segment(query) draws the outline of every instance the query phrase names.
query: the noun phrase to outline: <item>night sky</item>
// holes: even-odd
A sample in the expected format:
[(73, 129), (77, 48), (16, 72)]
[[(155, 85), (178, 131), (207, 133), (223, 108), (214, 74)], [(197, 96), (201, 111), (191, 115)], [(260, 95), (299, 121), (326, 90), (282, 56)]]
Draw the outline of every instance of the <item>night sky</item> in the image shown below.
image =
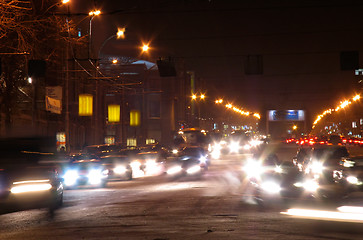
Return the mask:
[[(326, 105), (345, 96), (351, 96), (352, 91), (357, 89), (352, 72), (339, 72), (339, 61), (325, 59), (338, 59), (340, 51), (360, 51), (363, 41), (363, 20), (362, 15), (363, 1), (312, 0), (292, 1), (270, 1), (266, 0), (254, 1), (203, 0), (116, 1), (81, 1), (73, 0), (72, 8), (86, 12), (95, 5), (105, 14), (93, 20), (94, 41), (96, 48), (106, 39), (117, 31), (117, 27), (126, 27), (126, 39), (110, 41), (103, 50), (105, 54), (109, 53), (134, 56), (138, 54), (136, 46), (149, 41), (152, 48), (149, 56), (137, 56), (154, 62), (159, 57), (172, 57), (185, 63), (188, 69), (196, 72), (198, 78), (208, 90), (210, 96), (222, 96), (252, 110), (285, 108), (296, 109), (310, 109), (312, 115), (330, 106)], [(244, 64), (246, 57), (252, 55), (263, 55), (263, 74), (246, 76)], [(291, 56), (295, 59), (292, 63)]]

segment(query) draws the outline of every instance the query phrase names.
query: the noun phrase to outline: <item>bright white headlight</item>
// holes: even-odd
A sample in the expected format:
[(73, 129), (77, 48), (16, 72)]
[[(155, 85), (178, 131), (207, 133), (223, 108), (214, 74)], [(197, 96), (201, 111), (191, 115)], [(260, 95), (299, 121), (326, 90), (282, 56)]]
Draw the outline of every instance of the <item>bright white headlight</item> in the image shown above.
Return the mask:
[(238, 153), (240, 148), (240, 146), (239, 142), (236, 142), (234, 141), (229, 144), (229, 148), (231, 153)]
[(266, 192), (272, 194), (278, 193), (282, 190), (281, 189), (280, 185), (275, 182), (269, 181), (265, 182), (264, 181), (261, 185), (261, 188)]
[(205, 156), (201, 156), (199, 159), (200, 163), (205, 164), (207, 161), (207, 157)]
[(345, 160), (343, 164), (344, 167), (348, 167), (351, 168), (349, 167), (354, 167), (355, 163), (354, 161), (346, 160)]
[(141, 164), (139, 161), (132, 161), (130, 165), (133, 171), (137, 171), (140, 170)]
[(167, 174), (171, 175), (179, 173), (181, 170), (182, 172), (182, 167), (180, 166), (173, 166), (175, 167), (171, 167), (171, 168), (167, 170)]
[(79, 176), (78, 171), (76, 170), (70, 170), (66, 171), (66, 172), (63, 177), (64, 179), (64, 184), (67, 186), (71, 186), (75, 184)]
[(311, 164), (310, 168), (312, 172), (312, 173), (316, 174), (320, 174), (322, 173), (324, 169), (323, 164), (322, 162), (315, 161)]
[(124, 174), (127, 170), (128, 169), (124, 166), (116, 166), (113, 170), (114, 173), (117, 174)]
[(256, 160), (251, 159), (247, 161), (243, 168), (243, 170), (247, 175), (248, 178), (260, 178), (261, 174), (263, 174), (265, 170), (261, 163), (262, 162), (260, 162)]
[(104, 175), (103, 175), (101, 170), (97, 169), (94, 169), (90, 170), (90, 171), (88, 175), (88, 180), (90, 184), (100, 184)]
[(274, 171), (277, 173), (282, 173), (283, 171), (282, 167), (280, 166), (275, 166)]
[(319, 184), (316, 181), (312, 180), (308, 180), (304, 182), (299, 182), (294, 184), (295, 187), (301, 187), (305, 189), (306, 191), (310, 192), (314, 192), (319, 188)]
[(190, 167), (188, 170), (187, 168), (187, 173), (190, 174), (194, 174), (200, 171), (201, 171), (201, 167), (198, 165), (197, 165)]
[(348, 175), (347, 180), (350, 184), (358, 185), (359, 182), (357, 177), (353, 176), (349, 176)]

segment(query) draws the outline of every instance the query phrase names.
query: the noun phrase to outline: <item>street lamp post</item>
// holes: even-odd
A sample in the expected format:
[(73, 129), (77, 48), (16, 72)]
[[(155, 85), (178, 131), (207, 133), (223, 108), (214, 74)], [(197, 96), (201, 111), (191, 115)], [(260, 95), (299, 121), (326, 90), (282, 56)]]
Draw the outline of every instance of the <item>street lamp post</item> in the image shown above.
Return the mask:
[(97, 10), (89, 12), (89, 16), (91, 16), (89, 23), (89, 42), (88, 57), (90, 60), (92, 48), (92, 21), (94, 17), (99, 15), (101, 14), (100, 10)]
[(116, 37), (118, 39), (124, 39), (125, 37), (125, 28), (119, 28), (116, 34), (112, 35), (105, 40), (102, 44), (98, 52), (98, 59), (100, 59), (100, 55), (103, 48), (109, 40), (110, 40)]
[[(202, 101), (204, 101), (206, 97), (205, 94), (201, 93), (199, 96), (196, 94), (192, 94), (191, 99), (192, 97), (192, 104), (193, 106), (194, 102), (196, 102), (198, 109), (198, 119), (197, 124), (198, 122), (198, 127), (200, 127), (201, 110), (201, 106), (200, 106)], [(194, 119), (192, 120), (196, 121)], [(194, 117), (194, 115), (192, 116)]]
[[(110, 40), (116, 37), (116, 39), (124, 39), (125, 37), (125, 28), (119, 28), (116, 34), (112, 35), (109, 37), (102, 43), (98, 52), (97, 59), (98, 57), (98, 69), (100, 65), (100, 59), (101, 61), (100, 55), (101, 57), (101, 52), (103, 48), (106, 44)], [(122, 123), (121, 123), (123, 127), (123, 121), (124, 117), (122, 116), (124, 115), (123, 104), (121, 110)], [(125, 131), (122, 128), (122, 135), (124, 135), (123, 131)], [(95, 103), (98, 104), (98, 101)], [(113, 64), (115, 64), (114, 61)], [(97, 79), (96, 81), (98, 81)]]

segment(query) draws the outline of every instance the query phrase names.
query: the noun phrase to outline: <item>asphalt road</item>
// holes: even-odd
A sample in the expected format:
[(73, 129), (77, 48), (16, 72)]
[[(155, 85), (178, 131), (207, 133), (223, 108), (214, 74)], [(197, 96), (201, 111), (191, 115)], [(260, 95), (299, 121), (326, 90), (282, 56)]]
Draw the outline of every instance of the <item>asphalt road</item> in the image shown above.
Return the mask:
[[(213, 162), (209, 170), (202, 179), (182, 179), (171, 181), (162, 176), (154, 177), (140, 178), (129, 181), (109, 183), (108, 187), (103, 189), (87, 189), (67, 190), (64, 194), (64, 206), (52, 216), (44, 209), (28, 210), (0, 215), (0, 239), (121, 239), (148, 239), (152, 240), (175, 239), (362, 239), (363, 223), (352, 223), (294, 218), (280, 213), (286, 211), (285, 205), (276, 205), (263, 209), (259, 208), (251, 199), (243, 179), (240, 174), (241, 164), (246, 155), (234, 155)], [(281, 148), (278, 153), (280, 157), (288, 159), (297, 151), (295, 146)]]

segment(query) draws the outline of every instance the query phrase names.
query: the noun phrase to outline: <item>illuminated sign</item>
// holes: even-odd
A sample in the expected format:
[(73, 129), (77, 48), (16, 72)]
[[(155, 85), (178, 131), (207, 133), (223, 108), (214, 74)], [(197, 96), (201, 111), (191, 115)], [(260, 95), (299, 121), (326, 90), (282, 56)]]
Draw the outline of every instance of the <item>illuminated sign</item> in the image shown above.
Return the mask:
[(305, 119), (305, 111), (303, 110), (269, 110), (268, 113), (268, 120), (271, 121), (304, 121)]

